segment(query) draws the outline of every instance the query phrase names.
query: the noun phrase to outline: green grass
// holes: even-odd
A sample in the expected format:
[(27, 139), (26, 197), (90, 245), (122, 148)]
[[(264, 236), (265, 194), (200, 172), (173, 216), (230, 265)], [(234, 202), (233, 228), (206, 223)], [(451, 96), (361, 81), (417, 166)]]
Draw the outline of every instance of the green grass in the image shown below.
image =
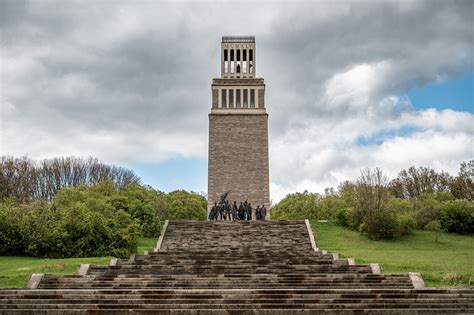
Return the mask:
[(141, 238), (139, 241), (138, 247), (137, 249), (137, 253), (142, 254), (143, 254), (144, 251), (147, 250), (150, 252), (154, 249), (157, 243), (158, 238)]
[[(49, 259), (29, 257), (11, 256), (0, 256), (0, 288), (24, 288), (30, 277), (34, 273), (63, 274), (74, 274), (81, 264), (88, 264), (107, 265), (112, 257), (71, 258), (65, 259)], [(152, 250), (156, 244), (157, 239), (153, 238), (140, 238), (137, 253), (142, 254), (144, 250)]]
[(354, 257), (357, 263), (379, 263), (383, 273), (420, 272), (427, 286), (434, 287), (444, 287), (474, 285), (474, 235), (461, 235), (450, 233), (441, 233), (439, 243), (435, 243), (435, 233), (428, 231), (416, 231), (412, 234), (393, 240), (373, 241), (358, 232), (341, 227), (331, 222), (324, 223), (313, 221), (311, 222), (317, 245), (320, 249), (339, 253), (341, 257)]

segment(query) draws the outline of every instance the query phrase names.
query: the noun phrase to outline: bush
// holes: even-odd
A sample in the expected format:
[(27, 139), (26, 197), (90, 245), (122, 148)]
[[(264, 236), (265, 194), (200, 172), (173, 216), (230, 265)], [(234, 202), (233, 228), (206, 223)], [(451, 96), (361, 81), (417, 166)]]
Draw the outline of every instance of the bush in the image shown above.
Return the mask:
[(385, 207), (388, 210), (395, 213), (406, 214), (411, 214), (413, 211), (413, 205), (408, 200), (397, 198), (392, 198), (390, 199), (389, 199)]
[(73, 257), (109, 256), (119, 255), (125, 257), (136, 251), (139, 233), (139, 221), (133, 219), (129, 214), (122, 210), (116, 210), (108, 201), (105, 195), (96, 195), (84, 186), (80, 188), (69, 188), (61, 190), (53, 201), (52, 204), (31, 216), (30, 225), (31, 236), (25, 253), (37, 257), (48, 257), (52, 258)]
[(26, 236), (28, 235), (24, 212), (19, 209), (16, 203), (13, 199), (7, 199), (4, 203), (0, 203), (0, 255), (19, 255), (23, 254), (24, 248), (27, 246), (28, 240)]
[(409, 201), (398, 198), (391, 197), (388, 185), (388, 180), (380, 169), (363, 169), (355, 185), (346, 183), (344, 186), (344, 191), (351, 206), (348, 211), (337, 212), (336, 218), (339, 224), (344, 226), (348, 226), (365, 234), (371, 239), (388, 239), (411, 233), (415, 227), (416, 223), (412, 216), (412, 206)]
[(163, 194), (154, 190), (149, 187), (145, 187), (133, 184), (119, 190), (110, 196), (109, 203), (117, 210), (122, 210), (130, 214), (132, 218), (137, 219), (140, 224), (140, 231), (142, 236), (147, 237), (156, 237), (160, 234), (163, 221), (160, 218), (160, 211), (164, 211), (159, 206), (159, 199)]
[(402, 199), (398, 198), (391, 198), (387, 203), (385, 207), (386, 211), (391, 212), (395, 216), (396, 224), (396, 230), (393, 236), (399, 236), (406, 235), (412, 233), (415, 228), (416, 230), (416, 222), (413, 216), (413, 205), (407, 200)]
[(359, 227), (359, 231), (367, 235), (371, 239), (377, 240), (384, 239), (389, 239), (395, 237), (397, 233), (397, 224), (396, 217), (391, 213), (387, 211), (377, 211), (379, 212), (372, 213), (370, 218), (365, 218), (362, 222)]
[(12, 202), (5, 202), (0, 205), (0, 246), (2, 255), (29, 255), (37, 257), (62, 258), (67, 257), (110, 256), (120, 253), (123, 258), (136, 251), (138, 238), (138, 223), (132, 220), (130, 216), (122, 211), (117, 212), (102, 200), (92, 199), (83, 199), (81, 203), (77, 198), (86, 198), (85, 195), (77, 194), (67, 202), (64, 195), (71, 195), (71, 191), (64, 189), (58, 199), (57, 203), (48, 204), (44, 202), (38, 202), (25, 205)]
[(349, 225), (349, 210), (345, 208), (341, 208), (336, 211), (335, 220), (336, 218), (336, 223), (341, 226), (348, 227)]
[(442, 213), (442, 203), (438, 200), (437, 200), (433, 194), (426, 194), (417, 200), (414, 200), (413, 210), (414, 212), (414, 217), (416, 221), (416, 227), (419, 229), (424, 229), (425, 226), (432, 221), (440, 220)]
[(377, 240), (384, 239), (390, 239), (412, 233), (415, 227), (415, 220), (408, 215), (398, 214), (385, 209), (373, 215), (373, 217), (370, 220), (371, 224), (367, 224), (368, 220), (364, 220), (364, 221), (359, 227), (359, 231), (367, 235), (371, 239)]
[(432, 221), (425, 226), (425, 230), (435, 232), (435, 242), (438, 242), (439, 237), (439, 233), (444, 230), (442, 230), (441, 223), (438, 220)]
[(194, 193), (190, 193), (183, 190), (177, 190), (169, 193), (166, 197), (166, 209), (165, 218), (171, 220), (207, 220), (207, 202), (204, 197)]
[(207, 216), (207, 200), (202, 196), (184, 191), (176, 191), (166, 194), (153, 189), (135, 184), (119, 187), (110, 180), (95, 185), (64, 188), (59, 191), (50, 203), (41, 201), (24, 204), (19, 204), (12, 199), (7, 199), (0, 204), (0, 255), (26, 255), (55, 258), (72, 257), (105, 256), (125, 257), (136, 251), (138, 236), (157, 237), (161, 231), (162, 224), (166, 219), (181, 220), (205, 220)]
[(347, 212), (347, 208), (348, 206), (346, 201), (342, 198), (338, 196), (334, 195), (324, 195), (320, 200), (318, 206), (318, 215), (319, 219), (325, 219), (327, 220), (336, 218), (338, 214), (342, 211)]
[(318, 200), (322, 197), (318, 194), (309, 193), (306, 191), (302, 193), (289, 194), (277, 204), (273, 207), (271, 213), (272, 219), (279, 220), (293, 220), (316, 219), (320, 219), (317, 214), (317, 208)]
[(271, 209), (272, 219), (279, 220), (299, 220), (310, 219), (323, 220), (336, 219), (338, 213), (344, 209), (347, 209), (347, 203), (343, 198), (331, 194), (323, 196), (305, 191), (302, 193), (289, 194)]
[(401, 236), (411, 234), (416, 228), (416, 222), (414, 218), (409, 214), (397, 214), (397, 231), (395, 235), (396, 236)]
[(474, 203), (466, 200), (455, 200), (453, 201), (448, 201), (443, 203), (443, 208), (442, 212), (441, 221), (442, 228), (450, 232), (460, 233), (461, 234), (474, 233)]

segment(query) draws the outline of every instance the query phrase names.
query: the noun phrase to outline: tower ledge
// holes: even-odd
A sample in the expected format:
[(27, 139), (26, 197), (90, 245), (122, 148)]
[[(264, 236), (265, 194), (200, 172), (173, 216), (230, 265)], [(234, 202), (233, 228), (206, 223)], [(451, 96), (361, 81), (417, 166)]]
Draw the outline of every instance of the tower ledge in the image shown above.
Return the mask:
[(212, 82), (213, 85), (264, 85), (264, 79), (262, 78), (214, 78)]
[(222, 36), (222, 43), (255, 43), (255, 36)]
[(212, 112), (208, 115), (268, 115), (265, 108), (212, 108), (211, 111)]

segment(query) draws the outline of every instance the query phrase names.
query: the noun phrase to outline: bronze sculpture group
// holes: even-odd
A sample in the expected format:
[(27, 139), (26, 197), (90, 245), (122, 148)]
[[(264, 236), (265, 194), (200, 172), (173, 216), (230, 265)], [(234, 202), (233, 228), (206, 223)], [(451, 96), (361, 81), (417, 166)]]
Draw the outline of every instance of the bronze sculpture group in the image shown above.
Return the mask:
[[(217, 203), (215, 202), (209, 213), (208, 220), (228, 220), (232, 221), (239, 220), (252, 220), (252, 216), (254, 211), (250, 202), (240, 202), (239, 206), (235, 200), (232, 205), (226, 198), (228, 194), (228, 192), (221, 196), (221, 200)], [(266, 216), (266, 209), (264, 205), (261, 208), (258, 204), (255, 210), (255, 220), (265, 220)]]

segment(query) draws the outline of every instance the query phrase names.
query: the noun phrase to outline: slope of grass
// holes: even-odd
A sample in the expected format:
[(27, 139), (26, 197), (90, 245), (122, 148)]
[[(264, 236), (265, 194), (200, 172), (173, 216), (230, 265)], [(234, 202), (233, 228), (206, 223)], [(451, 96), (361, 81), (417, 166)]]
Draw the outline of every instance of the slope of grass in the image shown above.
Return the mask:
[[(88, 264), (107, 265), (112, 257), (71, 258), (63, 259), (52, 259), (28, 257), (10, 256), (0, 256), (0, 288), (24, 288), (30, 277), (34, 273), (63, 274), (74, 274), (81, 264)], [(155, 246), (157, 239), (153, 238), (143, 238), (139, 241), (137, 253), (142, 254), (145, 249), (151, 251)]]
[(435, 232), (425, 231), (416, 231), (412, 234), (393, 240), (373, 241), (358, 232), (341, 227), (331, 222), (324, 223), (313, 221), (311, 223), (315, 236), (317, 245), (321, 249), (339, 253), (341, 257), (354, 257), (358, 263), (379, 263), (383, 273), (420, 272), (427, 286), (434, 287), (440, 287), (474, 285), (474, 235), (461, 235), (449, 233), (441, 233), (439, 242), (435, 243)]

